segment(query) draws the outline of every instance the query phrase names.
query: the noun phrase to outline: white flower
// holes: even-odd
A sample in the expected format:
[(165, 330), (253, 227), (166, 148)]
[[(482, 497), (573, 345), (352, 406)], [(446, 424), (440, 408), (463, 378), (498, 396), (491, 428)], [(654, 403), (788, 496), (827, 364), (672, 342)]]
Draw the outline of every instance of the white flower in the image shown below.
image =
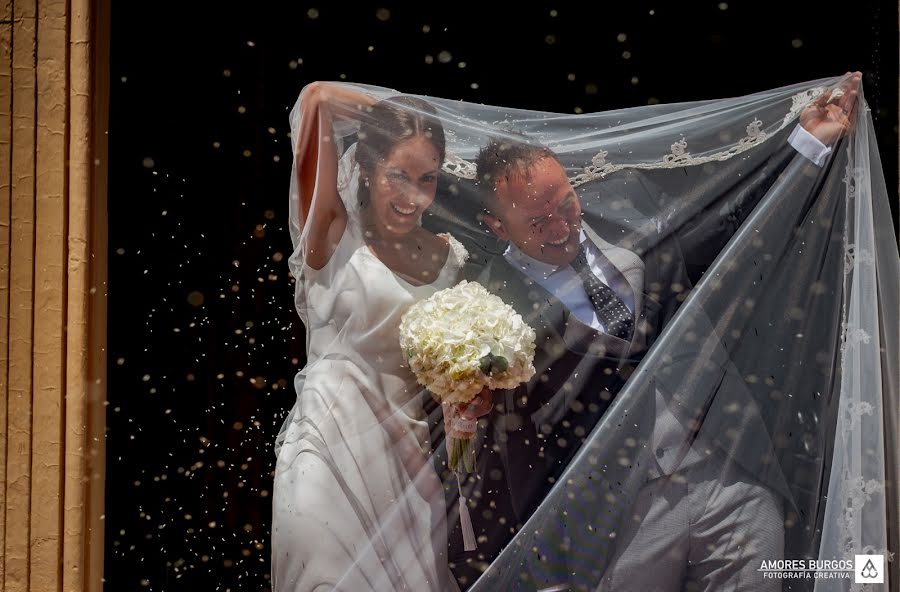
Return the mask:
[(452, 403), (468, 403), (486, 386), (491, 389), (507, 389), (529, 380), (534, 374), (535, 333), (511, 307), (479, 284), (463, 281), (454, 287), (437, 292), (430, 297), (413, 305), (402, 318), (400, 328), (400, 343), (408, 358), (409, 366), (421, 384), (427, 388), (442, 401)]

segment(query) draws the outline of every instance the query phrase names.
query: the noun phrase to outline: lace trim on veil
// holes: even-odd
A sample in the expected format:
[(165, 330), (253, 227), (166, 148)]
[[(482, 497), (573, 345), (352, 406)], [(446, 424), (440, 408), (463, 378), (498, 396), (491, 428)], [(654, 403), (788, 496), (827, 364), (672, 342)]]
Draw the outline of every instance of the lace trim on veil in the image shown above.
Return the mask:
[[(687, 148), (687, 140), (682, 138), (671, 145), (669, 154), (664, 155), (659, 161), (643, 163), (612, 163), (607, 161), (608, 151), (601, 150), (591, 159), (591, 164), (585, 167), (581, 172), (569, 178), (574, 188), (592, 181), (604, 178), (612, 173), (626, 169), (636, 169), (643, 170), (677, 168), (700, 165), (711, 162), (728, 160), (764, 142), (785, 128), (798, 117), (805, 107), (828, 90), (824, 87), (816, 87), (798, 93), (792, 96), (792, 106), (779, 125), (774, 131), (768, 132), (762, 129), (763, 124), (757, 117), (746, 126), (746, 135), (726, 150), (698, 156), (691, 155)], [(441, 170), (459, 177), (471, 180), (476, 178), (476, 165), (449, 151)], [(838, 98), (844, 93), (839, 89), (833, 89), (831, 98)]]

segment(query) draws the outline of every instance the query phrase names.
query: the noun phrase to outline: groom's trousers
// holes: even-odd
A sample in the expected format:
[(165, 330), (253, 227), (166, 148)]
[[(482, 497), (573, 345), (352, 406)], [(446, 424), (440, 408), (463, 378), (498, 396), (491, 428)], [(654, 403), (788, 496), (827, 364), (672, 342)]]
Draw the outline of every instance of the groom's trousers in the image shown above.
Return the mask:
[(713, 592), (757, 592), (780, 591), (782, 582), (758, 571), (762, 560), (783, 558), (784, 536), (783, 499), (778, 495), (757, 481), (720, 451), (713, 451), (708, 457), (681, 470), (649, 480), (640, 490), (630, 512), (625, 516), (616, 533), (614, 550), (598, 591), (673, 592), (690, 591)]

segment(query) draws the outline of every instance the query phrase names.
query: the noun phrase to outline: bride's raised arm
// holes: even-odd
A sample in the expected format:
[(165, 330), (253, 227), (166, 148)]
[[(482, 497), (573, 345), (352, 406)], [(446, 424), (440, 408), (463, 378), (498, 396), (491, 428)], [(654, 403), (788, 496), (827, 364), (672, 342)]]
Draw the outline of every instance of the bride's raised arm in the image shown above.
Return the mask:
[(351, 117), (372, 106), (377, 100), (346, 85), (327, 82), (315, 82), (306, 86), (301, 92), (298, 112), (299, 122), (297, 128), (294, 150), (294, 169), (299, 197), (299, 225), (304, 237), (305, 262), (311, 267), (320, 269), (327, 263), (346, 226), (347, 212), (338, 192), (337, 183), (338, 161), (339, 157), (333, 135), (333, 120), (338, 117)]

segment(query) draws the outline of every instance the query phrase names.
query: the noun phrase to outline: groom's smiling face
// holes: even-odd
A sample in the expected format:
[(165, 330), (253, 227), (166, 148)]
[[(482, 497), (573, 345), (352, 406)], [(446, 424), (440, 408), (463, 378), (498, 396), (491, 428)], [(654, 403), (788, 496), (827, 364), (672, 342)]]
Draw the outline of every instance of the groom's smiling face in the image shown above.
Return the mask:
[(499, 238), (513, 242), (522, 252), (537, 260), (554, 265), (565, 265), (570, 263), (577, 251), (581, 226), (581, 209), (578, 197), (570, 183), (563, 167), (553, 158), (545, 157), (538, 160), (525, 170), (514, 172), (497, 180), (495, 187), (495, 198), (491, 213), (484, 216), (485, 222)]

